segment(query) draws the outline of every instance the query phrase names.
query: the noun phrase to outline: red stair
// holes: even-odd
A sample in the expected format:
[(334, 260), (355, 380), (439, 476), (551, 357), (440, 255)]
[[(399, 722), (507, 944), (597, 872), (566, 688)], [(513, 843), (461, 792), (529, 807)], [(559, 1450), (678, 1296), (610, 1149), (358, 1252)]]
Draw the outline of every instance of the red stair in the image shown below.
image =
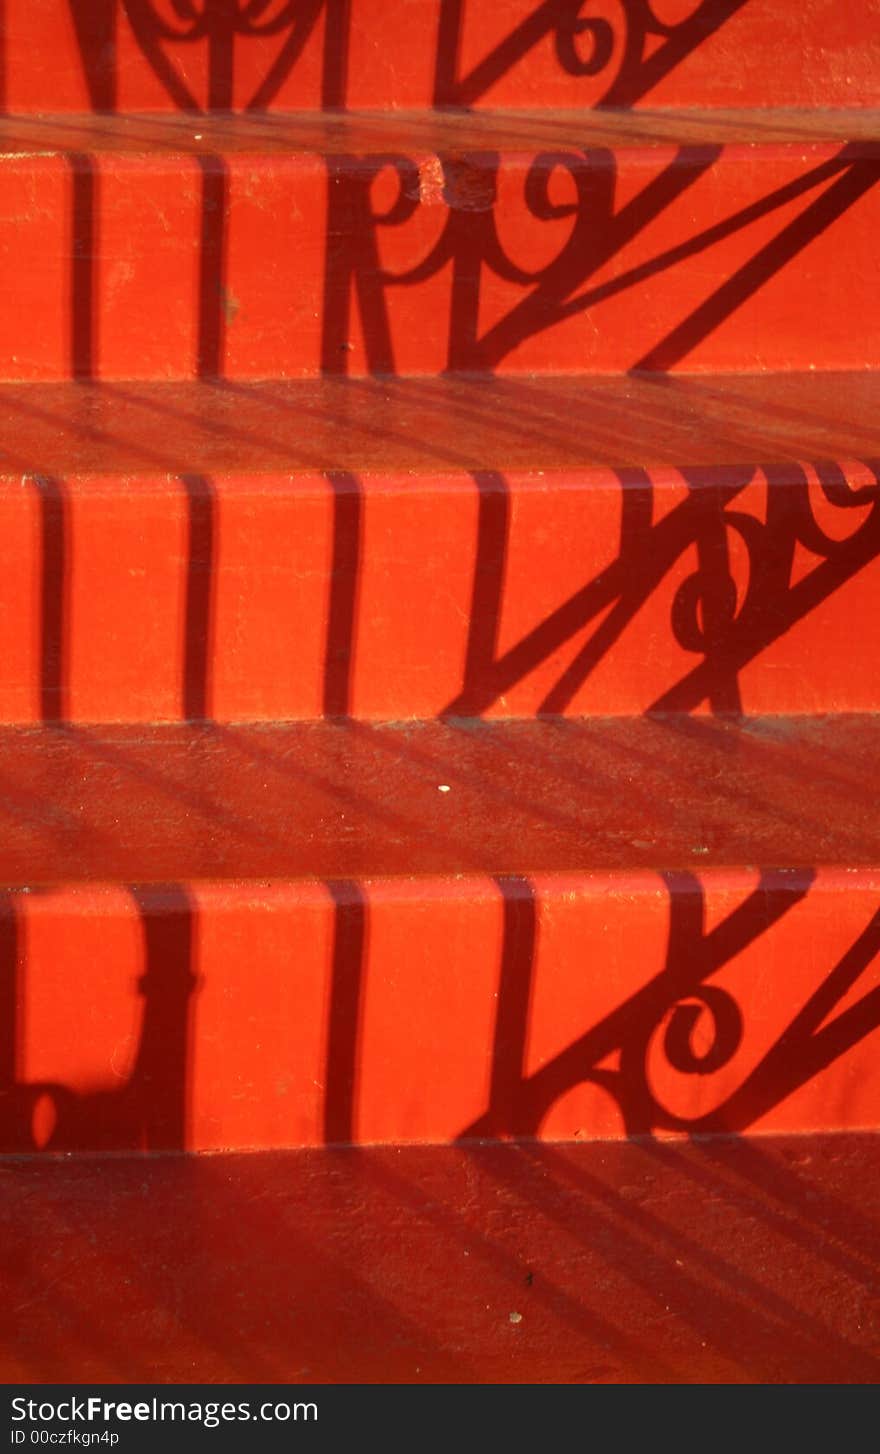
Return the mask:
[(0, 246), (8, 292), (0, 321), (0, 1160), (4, 1289), (2, 1376), (8, 1380), (876, 1382), (880, 1368), (880, 1038), (880, 824), (871, 787), (880, 740), (880, 322), (875, 238), (880, 217), (880, 5), (813, 0), (393, 0), (247, 4), (242, 0), (5, 0), (0, 51)]

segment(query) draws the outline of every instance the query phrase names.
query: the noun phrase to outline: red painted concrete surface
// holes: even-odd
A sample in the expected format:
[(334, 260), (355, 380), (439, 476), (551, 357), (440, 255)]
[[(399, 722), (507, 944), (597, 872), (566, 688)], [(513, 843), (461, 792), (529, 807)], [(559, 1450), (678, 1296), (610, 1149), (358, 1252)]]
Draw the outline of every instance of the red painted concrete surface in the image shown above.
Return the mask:
[(493, 1382), (876, 1383), (880, 1366), (878, 1137), (845, 1136), (556, 1147), (395, 1148), (245, 1157), (67, 1159), (0, 1165), (0, 1264), (6, 1296), (0, 1309), (0, 1377), (15, 1381)]
[(0, 122), (0, 262), (16, 283), (0, 318), (0, 378), (13, 380), (309, 377), (321, 374), (434, 374), (447, 370), (503, 373), (843, 369), (876, 365), (880, 321), (874, 247), (880, 203), (876, 112), (794, 114), (775, 127), (762, 113), (691, 116), (646, 127), (602, 113), (592, 128), (581, 112), (547, 119), (433, 116), (426, 145), (410, 117), (293, 119), (96, 118)]
[(381, 721), (421, 717), (637, 714), (649, 710), (779, 712), (866, 711), (878, 706), (878, 482), (880, 394), (875, 373), (690, 378), (322, 381), (259, 384), (5, 386), (0, 393), (0, 720), (95, 722), (202, 718), (273, 721), (344, 715)]
[(0, 882), (41, 891), (57, 883), (118, 880), (138, 884), (214, 879), (252, 881), (438, 875), (749, 866), (801, 869), (820, 864), (860, 867), (880, 865), (880, 822), (869, 786), (880, 739), (877, 714), (733, 720), (683, 717), (368, 725), (351, 721), (244, 727), (217, 724), (4, 730), (0, 736), (3, 836), (0, 846)]
[(12, 111), (72, 111), (248, 109), (557, 106), (780, 106), (796, 96), (802, 104), (829, 106), (877, 104), (880, 99), (876, 0), (850, 4), (829, 0), (701, 0), (542, 0), (381, 0), (318, 0), (294, 6), (275, 0), (265, 5), (177, 6), (166, 0), (5, 0), (1, 54), (6, 108)]
[(15, 885), (2, 896), (2, 983), (7, 1013), (0, 1128), (4, 1150), (228, 1149), (537, 1135), (566, 1140), (650, 1133), (837, 1130), (876, 1126), (880, 856), (876, 809), (866, 788), (876, 759), (878, 726), (876, 717), (754, 721), (745, 727), (687, 721), (386, 729), (326, 725), (277, 732), (223, 728), (5, 733), (2, 763), (6, 821), (0, 877)]
[(23, 1379), (876, 1382), (878, 1367), (877, 1190), (880, 826), (871, 789), (877, 757), (877, 408), (880, 7), (819, 0), (388, 1), (381, 14), (366, 0), (181, 7), (164, 0), (3, 0), (0, 20), (0, 648), (0, 961), (0, 1377)]

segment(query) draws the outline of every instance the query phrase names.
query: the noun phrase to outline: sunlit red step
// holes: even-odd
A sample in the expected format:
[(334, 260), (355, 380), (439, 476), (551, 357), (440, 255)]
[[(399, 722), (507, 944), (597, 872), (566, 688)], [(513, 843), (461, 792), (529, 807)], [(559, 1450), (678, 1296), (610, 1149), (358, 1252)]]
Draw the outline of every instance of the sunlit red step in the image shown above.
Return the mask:
[(669, 711), (815, 712), (877, 709), (880, 397), (876, 374), (695, 379), (326, 381), (248, 386), (8, 386), (0, 390), (0, 715), (6, 721), (284, 720), (347, 715), (371, 721), (446, 716), (528, 717), (540, 713), (595, 715)]
[(876, 1170), (880, 1111), (880, 822), (873, 790), (880, 739), (880, 365), (876, 246), (880, 207), (880, 0), (588, 0), (256, 0), (0, 0), (0, 863), (0, 1379), (78, 1380), (877, 1382)]
[(836, 1130), (875, 1126), (880, 1105), (876, 1039), (880, 1016), (880, 821), (868, 788), (880, 740), (876, 716), (718, 723), (685, 719), (370, 727), (308, 723), (296, 728), (6, 729), (0, 740), (4, 827), (0, 866), (0, 985), (4, 997), (0, 1142), (6, 1151), (267, 1148), (354, 1142), (411, 1142), (538, 1136), (566, 1140), (653, 1133)]
[(571, 372), (858, 369), (877, 364), (880, 310), (874, 279), (880, 172), (877, 112), (669, 113), (649, 118), (623, 113), (327, 115), (322, 116), (6, 118), (0, 125), (0, 258), (9, 286), (0, 324), (0, 379), (88, 378), (297, 377), (322, 373)]
[[(11, 1382), (284, 1382), (288, 1401), (311, 1397), (300, 1385), (335, 1383), (566, 1383), (700, 1382), (876, 1383), (878, 1370), (877, 1226), (880, 1215), (880, 1137), (838, 1134), (668, 1143), (383, 1148), (199, 1157), (57, 1157), (17, 1159), (0, 1167), (0, 1264), (10, 1300), (0, 1310), (0, 1373)], [(106, 1328), (107, 1305), (118, 1309), (127, 1336), (115, 1338)]]
[(851, 5), (825, 0), (663, 0), (637, 6), (617, 0), (492, 0), (382, 0), (315, 0), (309, 4), (176, 6), (169, 0), (4, 0), (0, 80), (8, 111), (107, 111), (360, 107), (488, 106), (492, 107), (695, 106), (866, 105), (880, 101), (876, 0)]

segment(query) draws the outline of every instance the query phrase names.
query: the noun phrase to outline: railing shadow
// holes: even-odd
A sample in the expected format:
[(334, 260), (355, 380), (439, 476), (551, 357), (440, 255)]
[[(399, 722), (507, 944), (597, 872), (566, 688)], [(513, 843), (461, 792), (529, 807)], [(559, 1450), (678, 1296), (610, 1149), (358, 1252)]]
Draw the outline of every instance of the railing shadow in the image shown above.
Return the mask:
[[(0, 1368), (9, 1379), (180, 1382), (185, 1376), (215, 1382), (556, 1382), (563, 1383), (666, 1382), (876, 1383), (875, 1297), (877, 1236), (873, 1165), (864, 1137), (811, 1142), (812, 1159), (794, 1139), (757, 1148), (750, 1143), (549, 1147), (394, 1148), (280, 1156), (33, 1161), (14, 1170), (19, 1197), (5, 1197), (0, 1208), (0, 1266), (11, 1298), (0, 1319)], [(102, 1314), (109, 1297), (117, 1308), (115, 1337)], [(834, 1213), (833, 1224), (816, 1229), (817, 1208)], [(862, 1203), (861, 1222), (849, 1220), (855, 1203)]]
[[(368, 156), (333, 155), (328, 158), (328, 245), (324, 287), (322, 371), (349, 373), (353, 307), (356, 300), (368, 374), (385, 375), (398, 372), (391, 302), (405, 289), (423, 285), (448, 270), (451, 281), (445, 368), (450, 372), (495, 373), (521, 345), (614, 297), (649, 284), (685, 262), (805, 197), (807, 203), (667, 334), (642, 354), (636, 342), (628, 366), (631, 372), (666, 372), (678, 366), (755, 294), (878, 183), (880, 165), (870, 146), (853, 143), (683, 241), (592, 285), (590, 281), (704, 177), (723, 155), (722, 144), (683, 145), (632, 198), (618, 206), (618, 156), (608, 148), (537, 153), (525, 173), (520, 228), (570, 219), (570, 231), (557, 254), (537, 268), (521, 267), (501, 236), (497, 203), (501, 155), (491, 151), (439, 158), (442, 199), (447, 210), (439, 237), (417, 263), (395, 269), (382, 264), (383, 241), (425, 210), (418, 163), (412, 157), (384, 154)], [(520, 296), (496, 322), (482, 323), (487, 278), (520, 289)], [(374, 203), (375, 183), (396, 175), (397, 195), (393, 202)]]
[[(187, 1102), (191, 1061), (192, 1001), (198, 983), (192, 969), (193, 908), (185, 887), (153, 886), (130, 889), (143, 935), (145, 971), (133, 988), (143, 1001), (129, 1073), (111, 1076), (87, 1092), (57, 1082), (25, 1080), (17, 1070), (21, 1054), (21, 1008), (29, 966), (21, 896), (7, 892), (2, 903), (2, 980), (5, 1008), (3, 1073), (0, 1094), (0, 1139), (4, 1153), (83, 1150), (144, 1152), (159, 1149), (184, 1149), (187, 1143)], [(84, 993), (94, 995), (94, 988), (84, 988)]]
[[(871, 908), (863, 928), (843, 954), (816, 974), (808, 990), (792, 988), (784, 1026), (768, 1045), (753, 1036), (751, 994), (721, 982), (729, 965), (766, 936), (772, 953), (774, 931), (801, 906), (810, 907), (812, 872), (767, 871), (734, 909), (707, 931), (707, 887), (697, 873), (660, 873), (669, 900), (666, 961), (561, 1049), (529, 1070), (528, 1057), (536, 982), (537, 912), (543, 891), (523, 875), (494, 880), (504, 911), (491, 1042), (485, 1049), (487, 1096), (485, 1110), (459, 1132), (462, 1142), (542, 1137), (554, 1107), (577, 1088), (593, 1085), (608, 1099), (619, 1134), (629, 1138), (658, 1135), (740, 1135), (766, 1120), (795, 1093), (821, 1076), (880, 1027), (880, 991), (873, 980), (880, 943), (880, 911)], [(185, 888), (153, 886), (130, 889), (141, 930), (144, 970), (131, 992), (142, 1000), (128, 1069), (80, 1090), (46, 1079), (28, 1080), (21, 1006), (28, 1002), (28, 895), (7, 890), (2, 905), (0, 984), (4, 1005), (0, 1100), (0, 1146), (4, 1152), (87, 1150), (146, 1151), (188, 1148), (193, 1048), (198, 1036), (198, 995), (206, 970), (196, 956), (198, 912)], [(323, 1105), (323, 1138), (332, 1145), (359, 1141), (360, 1086), (374, 1068), (364, 1064), (363, 1007), (371, 974), (370, 961), (371, 888), (350, 880), (325, 884), (334, 915), (323, 1070), (311, 1099)], [(723, 1077), (723, 1094), (711, 1080), (745, 1049), (735, 1081)], [(669, 1072), (677, 1087), (690, 1080), (695, 1092), (667, 1103)], [(442, 1106), (423, 1110), (424, 1125), (444, 1125)], [(590, 974), (601, 974), (606, 947), (597, 943)], [(98, 988), (92, 1013), (100, 1025), (104, 1006)], [(541, 965), (542, 984), (554, 972), (545, 955)], [(253, 1087), (255, 1126), (259, 1119), (259, 1087)], [(291, 1024), (291, 1070), (296, 1056), (295, 1026)], [(431, 1055), (443, 1055), (442, 1027)], [(393, 1083), (393, 1064), (382, 1072)]]
[[(829, 460), (809, 468), (798, 464), (680, 471), (687, 495), (664, 513), (650, 471), (617, 470), (621, 506), (618, 549), (601, 569), (522, 636), (501, 650), (502, 624), (510, 604), (511, 493), (503, 472), (474, 472), (478, 508), (468, 628), (462, 650), (460, 691), (436, 708), (438, 718), (484, 716), (536, 670), (570, 646), (571, 658), (535, 706), (539, 715), (569, 714), (596, 673), (658, 590), (678, 574), (666, 628), (670, 640), (694, 661), (644, 709), (649, 713), (690, 713), (703, 708), (724, 716), (742, 712), (741, 675), (797, 625), (818, 611), (880, 555), (880, 467), (876, 461), (854, 462), (847, 468)], [(365, 485), (353, 471), (327, 473), (332, 496), (331, 555), (326, 600), (322, 705), (324, 717), (347, 719), (354, 708), (353, 685), (358, 635), (371, 607), (362, 590)], [(185, 720), (212, 719), (212, 673), (225, 645), (216, 623), (217, 486), (209, 475), (180, 477), (187, 497), (188, 546), (179, 715)], [(70, 597), (73, 550), (68, 488), (62, 479), (33, 476), (40, 506), (40, 703), (44, 723), (70, 719)], [(739, 499), (755, 481), (765, 483), (765, 518)]]
[[(645, 331), (637, 330), (623, 366), (631, 372), (664, 373), (679, 367), (765, 286), (792, 267), (806, 250), (876, 186), (880, 172), (875, 146), (854, 141), (682, 240), (630, 265), (616, 261), (724, 160), (722, 141), (680, 144), (635, 195), (619, 203), (629, 179), (619, 177), (620, 157), (604, 143), (581, 150), (534, 150), (522, 173), (522, 204), (498, 200), (502, 155), (487, 145), (437, 157), (438, 174), (428, 189), (417, 157), (378, 149), (367, 155), (337, 151), (331, 139), (326, 157), (325, 267), (312, 286), (322, 289), (318, 356), (297, 366), (330, 375), (395, 375), (406, 336), (406, 293), (430, 298), (429, 372), (495, 374), (520, 350), (547, 335), (557, 339), (566, 325), (629, 293), (649, 300), (688, 265), (696, 278), (702, 256), (777, 214), (783, 219), (776, 234), (745, 255), (667, 331), (645, 347)], [(208, 380), (229, 374), (229, 220), (235, 192), (228, 157), (215, 152), (195, 155), (201, 173), (193, 376)], [(70, 172), (69, 377), (84, 380), (100, 377), (101, 277), (101, 184), (97, 156), (80, 149), (63, 152)], [(556, 237), (560, 222), (567, 222), (567, 236), (552, 256), (536, 265), (517, 262), (518, 248), (546, 257), (541, 235)], [(503, 288), (505, 311), (486, 323), (486, 296)], [(391, 267), (385, 259), (404, 247), (413, 259)], [(449, 289), (438, 314), (436, 280)], [(419, 244), (421, 232), (438, 232), (435, 241)], [(362, 339), (362, 362), (353, 353), (357, 335)]]
[[(114, 112), (119, 106), (118, 46), (120, 25), (127, 25), (144, 62), (175, 108), (189, 112), (240, 109), (260, 111), (272, 107), (296, 69), (307, 45), (323, 27), (320, 105), (331, 110), (347, 106), (353, 16), (351, 0), (209, 0), (181, 6), (156, 0), (68, 0), (90, 103), (95, 112)], [(695, 0), (690, 12), (671, 24), (654, 14), (647, 0), (625, 0), (616, 16), (582, 14), (582, 0), (541, 0), (502, 40), (493, 42), (481, 61), (467, 69), (462, 64), (463, 34), (474, 13), (469, 0), (440, 0), (433, 35), (430, 15), (425, 17), (425, 42), (433, 53), (433, 105), (439, 108), (472, 106), (537, 47), (552, 45), (553, 65), (566, 75), (584, 82), (584, 104), (611, 107), (633, 107), (747, 2), (743, 0)], [(247, 95), (236, 82), (250, 45), (272, 45), (259, 79), (250, 79)], [(204, 58), (205, 82), (201, 93), (191, 80), (193, 52)]]
[[(827, 511), (856, 512), (860, 522), (849, 536), (827, 533), (815, 516), (803, 468), (768, 469), (768, 515), (764, 524), (735, 508), (752, 472), (734, 471), (690, 479), (687, 499), (655, 521), (651, 478), (645, 473), (620, 474), (623, 508), (619, 557), (525, 640), (497, 657), (509, 530), (508, 485), (498, 472), (475, 477), (479, 506), (472, 603), (461, 694), (447, 709), (452, 718), (480, 715), (517, 679), (593, 619), (601, 622), (543, 705), (546, 712), (562, 712), (579, 686), (672, 566), (695, 545), (699, 570), (682, 581), (674, 598), (670, 631), (699, 661), (656, 705), (683, 714), (706, 702), (715, 714), (739, 713), (738, 670), (877, 555), (879, 481), (854, 485), (837, 464), (815, 471)], [(665, 969), (536, 1072), (524, 1071), (536, 930), (536, 889), (522, 876), (495, 880), (504, 904), (504, 933), (498, 968), (498, 998), (486, 1110), (460, 1133), (465, 1139), (538, 1136), (551, 1108), (576, 1085), (591, 1082), (612, 1099), (627, 1137), (672, 1132), (741, 1134), (871, 1033), (880, 1022), (877, 990), (835, 1011), (854, 990), (880, 948), (877, 914), (805, 1002), (793, 1006), (789, 1026), (732, 1096), (694, 1121), (680, 1120), (658, 1099), (647, 1078), (647, 1049), (662, 1029), (663, 1055), (678, 1073), (699, 1078), (729, 1063), (747, 1034), (749, 1009), (711, 981), (727, 963), (791, 912), (810, 892), (811, 876), (768, 872), (743, 903), (707, 935), (703, 886), (697, 874), (666, 874), (670, 927)], [(132, 889), (142, 926), (146, 971), (138, 989), (144, 1000), (137, 1053), (126, 1081), (80, 1095), (52, 1082), (25, 1083), (19, 1071), (17, 1010), (28, 957), (18, 918), (27, 899), (8, 891), (3, 902), (1, 988), (4, 1003), (0, 1140), (5, 1151), (76, 1148), (149, 1150), (185, 1148), (195, 973), (191, 959), (194, 909), (182, 887)], [(326, 1053), (324, 1135), (329, 1144), (356, 1140), (361, 1018), (370, 909), (361, 884), (348, 880), (328, 882), (336, 918)], [(363, 492), (356, 475), (332, 475), (333, 519), (323, 701), (343, 740), (360, 729), (349, 718), (363, 544)], [(211, 664), (217, 645), (211, 606), (217, 532), (216, 491), (209, 476), (185, 478), (189, 531), (181, 709), (186, 718), (209, 717)], [(66, 612), (71, 529), (63, 481), (37, 481), (43, 549), (41, 697), (44, 721), (65, 733), (69, 693)], [(746, 542), (750, 580), (744, 596), (730, 574), (728, 538), (732, 531)], [(798, 543), (819, 560), (792, 585), (792, 563)], [(190, 805), (210, 822), (218, 808), (200, 803), (194, 787)], [(108, 760), (124, 765), (124, 756), (107, 746)]]
[[(566, 713), (576, 696), (674, 566), (694, 547), (699, 567), (679, 584), (671, 607), (670, 634), (682, 648), (700, 660), (646, 708), (650, 712), (691, 712), (705, 703), (713, 712), (738, 714), (742, 709), (739, 675), (745, 667), (867, 565), (880, 552), (880, 477), (876, 463), (869, 464), (870, 482), (853, 487), (839, 465), (829, 461), (816, 467), (820, 495), (835, 510), (866, 510), (852, 534), (833, 538), (816, 519), (806, 471), (801, 465), (766, 466), (767, 510), (765, 521), (737, 507), (737, 498), (757, 476), (752, 469), (682, 471), (689, 496), (658, 520), (654, 486), (647, 470), (619, 471), (622, 504), (619, 553), (609, 564), (514, 645), (498, 651), (509, 545), (509, 491), (502, 475), (475, 477), (480, 500), (470, 624), (462, 691), (443, 708), (441, 716), (481, 716), (520, 680), (592, 623), (597, 623), (537, 710), (547, 714)], [(743, 544), (748, 564), (745, 590), (735, 579), (731, 564), (731, 543)], [(817, 562), (795, 582), (792, 565), (799, 545), (812, 554)]]
[[(538, 1135), (552, 1106), (576, 1086), (593, 1083), (612, 1099), (626, 1135), (634, 1137), (673, 1132), (694, 1135), (741, 1134), (880, 1025), (880, 991), (871, 987), (853, 1004), (849, 994), (880, 951), (880, 915), (873, 913), (862, 933), (793, 1015), (787, 1027), (734, 1090), (710, 1110), (690, 1119), (665, 1107), (651, 1081), (649, 1052), (658, 1035), (662, 1040), (662, 1057), (681, 1076), (703, 1077), (725, 1068), (741, 1047), (749, 1029), (749, 1007), (712, 980), (725, 965), (773, 927), (808, 896), (812, 875), (767, 872), (746, 899), (706, 934), (704, 891), (697, 875), (664, 874), (669, 898), (669, 933), (665, 968), (538, 1069), (525, 1073), (534, 954), (535, 924), (534, 889), (524, 880), (500, 881), (505, 903), (505, 929), (492, 1064), (492, 1088), (486, 1113), (462, 1131), (463, 1140)], [(701, 1020), (709, 1033), (698, 1033)], [(842, 1001), (847, 1006), (832, 1018)]]
[[(14, 1201), (4, 1203), (4, 1276), (28, 1315), (15, 1323), (14, 1355), (41, 1377), (59, 1376), (74, 1357), (96, 1377), (150, 1370), (171, 1379), (181, 1367), (308, 1381), (397, 1378), (480, 1379), (525, 1375), (581, 1381), (719, 1379), (876, 1381), (877, 1362), (870, 1343), (832, 1309), (826, 1285), (860, 1300), (876, 1283), (876, 1228), (871, 1211), (851, 1205), (846, 1153), (822, 1151), (822, 1137), (805, 1140), (823, 1167), (817, 1188), (781, 1142), (742, 1141), (743, 1134), (809, 1081), (818, 1078), (880, 1026), (880, 989), (861, 988), (880, 952), (880, 911), (869, 912), (863, 929), (800, 1003), (793, 998), (786, 1026), (719, 1105), (690, 1118), (669, 1108), (654, 1079), (658, 1050), (678, 1075), (698, 1082), (727, 1066), (753, 1032), (751, 1000), (718, 982), (729, 964), (809, 904), (814, 874), (766, 871), (738, 905), (707, 928), (707, 891), (699, 874), (664, 874), (669, 917), (665, 965), (538, 1069), (526, 1069), (543, 889), (525, 875), (494, 879), (502, 920), (484, 1114), (460, 1130), (460, 1146), (432, 1152), (332, 1151), (332, 1164), (295, 1156), (157, 1161), (142, 1153), (186, 1148), (198, 1041), (198, 1002), (209, 965), (197, 955), (199, 909), (184, 886), (131, 887), (145, 971), (133, 989), (143, 1000), (129, 1071), (84, 1089), (26, 1077), (21, 1007), (28, 974), (28, 905), (34, 896), (7, 890), (0, 903), (0, 1148), (27, 1154), (28, 1203), (54, 1252), (19, 1260)], [(320, 1081), (324, 1139), (332, 1146), (357, 1140), (364, 1063), (363, 1006), (371, 976), (371, 887), (337, 880), (324, 885), (333, 910), (325, 1048)], [(456, 1303), (426, 1324), (406, 1288), (467, 1256), (468, 1284), (566, 1334), (566, 1356), (553, 1340), (498, 1357)], [(616, 1109), (622, 1142), (555, 1149), (537, 1141), (554, 1106), (576, 1086), (595, 1085)], [(95, 1292), (124, 1284), (132, 1337), (109, 1341), (89, 1313)], [(279, 1277), (320, 1313), (326, 1339), (307, 1336), (276, 1296)], [(41, 1289), (62, 1256), (77, 1270), (51, 1301), (52, 1328), (43, 1326)], [(109, 1164), (51, 1154), (85, 1150), (139, 1153)], [(378, 1331), (375, 1358), (353, 1335), (365, 1316)], [(750, 1229), (747, 1251), (725, 1232), (732, 1216)], [(376, 1266), (376, 1226), (397, 1230)], [(217, 1316), (236, 1301), (247, 1284), (247, 1315)], [(797, 1279), (805, 1250), (814, 1269), (806, 1287)], [(74, 1212), (85, 1197), (90, 1243)], [(290, 1023), (291, 1064), (297, 1054), (297, 1024)], [(663, 1314), (670, 1337), (658, 1335), (653, 1319)], [(589, 972), (603, 973), (600, 944)]]
[[(231, 110), (235, 103), (235, 73), (236, 48), (249, 40), (277, 36), (277, 51), (263, 79), (248, 99), (244, 109), (260, 110), (270, 106), (291, 73), (322, 15), (333, 44), (326, 43), (321, 103), (327, 107), (344, 106), (349, 0), (287, 0), (254, 4), (252, 0), (203, 0), (202, 5), (163, 5), (155, 0), (69, 0), (90, 100), (95, 112), (115, 112), (118, 107), (117, 34), (121, 21), (128, 23), (144, 60), (175, 107), (183, 111)], [(186, 68), (176, 65), (177, 57), (195, 49), (206, 53), (206, 93), (200, 99), (186, 79)]]
[[(418, 155), (340, 150), (330, 134), (321, 146), (327, 171), (326, 235), (319, 370), (336, 375), (352, 372), (352, 328), (358, 312), (366, 374), (394, 375), (406, 326), (394, 316), (403, 294), (449, 275), (445, 370), (496, 373), (525, 344), (634, 289), (646, 294), (674, 270), (777, 213), (784, 219), (778, 232), (744, 259), (663, 336), (646, 346), (640, 331), (624, 367), (634, 371), (673, 370), (875, 186), (880, 172), (875, 145), (851, 142), (700, 231), (631, 266), (609, 267), (636, 240), (701, 181), (724, 154), (719, 139), (681, 144), (633, 196), (620, 180), (618, 155), (606, 144), (537, 151), (523, 168), (521, 212), (508, 223), (523, 236), (568, 225), (568, 234), (554, 256), (536, 266), (517, 262), (517, 239), (502, 235), (511, 204), (497, 205), (501, 152), (488, 141), (455, 143), (426, 182)], [(228, 112), (232, 105), (236, 44), (277, 35), (280, 53), (244, 110), (267, 108), (320, 23), (325, 27), (324, 107), (344, 110), (350, 0), (208, 0), (183, 6), (143, 0), (70, 0), (93, 105), (98, 113), (115, 110), (117, 89), (114, 37), (124, 15), (149, 66), (178, 110)], [(435, 105), (454, 109), (470, 106), (526, 53), (552, 36), (559, 67), (587, 78), (604, 71), (614, 54), (618, 70), (592, 107), (624, 109), (635, 103), (743, 7), (747, 0), (701, 0), (677, 25), (658, 21), (646, 0), (625, 0), (622, 42), (607, 17), (584, 15), (575, 0), (544, 0), (468, 75), (458, 74), (465, 0), (443, 0), (436, 39)], [(86, 380), (100, 375), (101, 179), (97, 158), (72, 137), (67, 148), (55, 137), (70, 170), (69, 377)], [(194, 150), (200, 175), (194, 375), (206, 380), (227, 374), (229, 216), (234, 194), (227, 156)], [(440, 201), (445, 210), (437, 238), (404, 266), (391, 266), (383, 259), (407, 231), (437, 216)], [(208, 95), (203, 106), (168, 56), (168, 48), (206, 50)], [(500, 318), (483, 321), (489, 282), (519, 293)], [(792, 218), (789, 208), (800, 199), (803, 209)]]

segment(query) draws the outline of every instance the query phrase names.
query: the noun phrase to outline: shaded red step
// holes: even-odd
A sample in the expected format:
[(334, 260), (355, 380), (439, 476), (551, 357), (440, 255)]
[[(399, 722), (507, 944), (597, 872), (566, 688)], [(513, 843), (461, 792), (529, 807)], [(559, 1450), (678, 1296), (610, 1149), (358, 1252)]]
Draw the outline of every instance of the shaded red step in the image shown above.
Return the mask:
[(379, 721), (445, 715), (632, 714), (652, 709), (729, 712), (872, 710), (877, 707), (880, 391), (876, 373), (774, 377), (382, 381), (331, 380), (257, 385), (6, 386), (0, 390), (0, 717), (7, 721), (280, 720), (346, 715)]
[(875, 0), (849, 5), (829, 0), (738, 0), (589, 0), (493, 0), (383, 0), (381, 10), (370, 0), (320, 0), (298, 5), (176, 7), (168, 0), (4, 0), (0, 77), (6, 108), (12, 111), (361, 107), (488, 106), (778, 106), (792, 101), (823, 106), (877, 104), (880, 13)]
[(0, 1163), (0, 1258), (6, 1290), (0, 1372), (8, 1382), (280, 1382), (296, 1384), (412, 1382), (711, 1383), (876, 1383), (880, 1366), (880, 1312), (877, 1299), (880, 1147), (877, 1136), (839, 1135), (669, 1144), (384, 1149), (218, 1157), (55, 1159)]
[(0, 379), (255, 377), (484, 371), (503, 372), (852, 368), (876, 365), (880, 320), (873, 249), (880, 211), (877, 113), (857, 112), (693, 113), (655, 119), (602, 111), (513, 117), (446, 114), (302, 117), (6, 119), (0, 126), (0, 260), (14, 287), (0, 323)]
[(804, 1131), (874, 1127), (880, 1114), (877, 1038), (880, 1016), (880, 820), (867, 789), (880, 740), (880, 718), (766, 719), (739, 725), (683, 719), (381, 728), (320, 724), (284, 729), (5, 730), (0, 767), (4, 814), (1, 985), (5, 1003), (0, 1142), (5, 1151), (248, 1148), (541, 1135), (552, 1139), (716, 1131)]

